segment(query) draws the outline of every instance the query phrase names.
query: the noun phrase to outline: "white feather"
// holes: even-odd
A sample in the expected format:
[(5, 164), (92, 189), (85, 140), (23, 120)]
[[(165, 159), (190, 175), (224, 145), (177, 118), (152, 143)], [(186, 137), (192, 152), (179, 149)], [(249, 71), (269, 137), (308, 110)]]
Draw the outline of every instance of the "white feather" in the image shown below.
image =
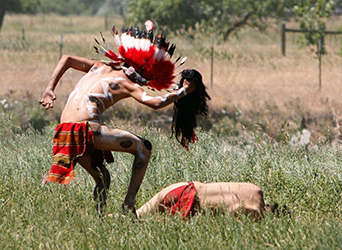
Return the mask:
[(104, 55), (109, 52), (104, 48), (101, 46), (98, 48), (98, 52), (103, 55)]
[(135, 37), (134, 42), (135, 46), (134, 46), (136, 50), (140, 50), (141, 48), (142, 43), (142, 39), (136, 38)]
[(104, 42), (106, 46), (109, 50), (113, 51), (113, 49), (109, 44), (108, 42), (104, 40)]
[(179, 65), (174, 69), (176, 69), (183, 65), (187, 60), (187, 57), (184, 57), (181, 61)]
[(161, 60), (166, 52), (165, 51), (164, 49), (159, 49), (157, 48), (154, 54), (154, 60), (158, 62), (161, 61)]
[(122, 46), (124, 46), (126, 49), (127, 45), (127, 36), (124, 32), (121, 36), (121, 40)]
[[(123, 33), (121, 37), (122, 39), (122, 43), (126, 50), (133, 47), (134, 45), (134, 42), (133, 37), (132, 37), (129, 35), (125, 33)], [(133, 42), (133, 46), (132, 45)]]
[(153, 56), (154, 60), (157, 61), (159, 50), (160, 49), (156, 48)]
[(142, 51), (146, 51), (146, 39), (142, 38), (141, 41), (141, 49)]
[(128, 34), (128, 38), (127, 43), (128, 41), (127, 46), (129, 48), (133, 48), (135, 45), (134, 39), (135, 41), (134, 37), (133, 37), (129, 35)]
[(187, 60), (189, 58), (185, 57), (184, 57), (181, 62), (180, 65), (184, 64)]
[(149, 51), (151, 46), (151, 41), (149, 39), (145, 38), (142, 40), (144, 40), (144, 44), (143, 49), (145, 51)]
[(166, 51), (165, 54), (162, 59), (165, 61), (171, 60), (170, 59), (171, 57), (169, 53)]
[(103, 42), (106, 46), (108, 49), (113, 51), (112, 47), (110, 45), (104, 38), (102, 32), (101, 33), (100, 32), (101, 36)]
[(114, 35), (114, 40), (117, 47), (119, 48), (120, 47), (122, 43), (121, 42), (120, 36), (117, 34)]
[(164, 49), (160, 49), (158, 53), (157, 61), (158, 60), (159, 61), (163, 61), (165, 56), (166, 53), (167, 55), (167, 53)]

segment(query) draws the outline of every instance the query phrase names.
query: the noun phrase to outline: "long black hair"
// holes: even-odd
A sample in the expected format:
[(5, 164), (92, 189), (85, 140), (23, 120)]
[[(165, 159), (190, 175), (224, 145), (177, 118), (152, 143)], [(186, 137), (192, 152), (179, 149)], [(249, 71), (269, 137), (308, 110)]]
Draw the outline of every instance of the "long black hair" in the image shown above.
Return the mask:
[(196, 138), (194, 130), (197, 126), (197, 115), (208, 116), (208, 109), (207, 100), (211, 99), (207, 92), (206, 93), (206, 88), (202, 81), (202, 75), (197, 71), (193, 69), (186, 69), (181, 72), (182, 78), (180, 82), (180, 87), (184, 86), (183, 85), (184, 79), (190, 82), (193, 82), (196, 86), (194, 91), (187, 95), (174, 102), (174, 112), (172, 124), (172, 134), (175, 134), (177, 141), (181, 143), (181, 145), (187, 148), (187, 142), (192, 142), (193, 143)]

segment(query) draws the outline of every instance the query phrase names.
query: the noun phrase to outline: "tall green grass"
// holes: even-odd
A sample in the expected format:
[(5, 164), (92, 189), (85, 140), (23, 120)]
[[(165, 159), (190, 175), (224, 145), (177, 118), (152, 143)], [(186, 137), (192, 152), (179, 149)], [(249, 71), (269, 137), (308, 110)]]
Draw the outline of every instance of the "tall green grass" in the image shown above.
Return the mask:
[[(190, 220), (181, 221), (177, 218), (165, 219), (163, 215), (156, 215), (137, 222), (130, 219), (114, 218), (101, 219), (97, 216), (92, 199), (93, 180), (81, 167), (77, 166), (75, 179), (67, 186), (52, 183), (42, 184), (44, 174), (48, 173), (51, 163), (52, 138), (54, 127), (49, 126), (38, 132), (32, 129), (22, 130), (13, 124), (8, 114), (3, 112), (0, 116), (0, 245), (1, 249), (339, 249), (342, 244), (341, 202), (342, 180), (340, 165), (342, 158), (339, 150), (327, 147), (307, 148), (295, 148), (286, 144), (277, 144), (262, 133), (255, 133), (249, 141), (231, 144), (227, 138), (208, 132), (198, 131), (199, 140), (186, 151), (169, 135), (155, 128), (131, 126), (125, 129), (149, 139), (153, 145), (153, 154), (144, 180), (137, 197), (137, 208), (164, 187), (175, 182), (196, 180), (205, 182), (224, 181), (246, 181), (255, 183), (263, 189), (266, 202), (273, 203), (286, 204), (292, 212), (292, 217), (267, 215), (263, 221), (256, 222), (244, 217), (238, 219), (228, 215), (199, 214)], [(125, 196), (130, 176), (132, 156), (122, 153), (114, 153), (115, 163), (108, 166), (112, 179), (112, 185), (109, 192), (107, 212), (121, 212), (121, 204)]]

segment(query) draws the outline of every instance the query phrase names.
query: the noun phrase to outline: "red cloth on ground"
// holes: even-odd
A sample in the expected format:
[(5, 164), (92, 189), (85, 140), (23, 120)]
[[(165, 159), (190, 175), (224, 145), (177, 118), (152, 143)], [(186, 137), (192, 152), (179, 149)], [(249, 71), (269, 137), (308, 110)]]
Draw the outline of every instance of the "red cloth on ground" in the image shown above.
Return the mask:
[(168, 208), (168, 212), (173, 215), (177, 212), (180, 213), (182, 218), (184, 218), (190, 216), (190, 213), (194, 214), (195, 212), (194, 207), (195, 209), (197, 191), (196, 190), (193, 182), (191, 182), (186, 185), (182, 186), (181, 186), (170, 191), (164, 198), (161, 204)]
[(87, 149), (87, 145), (93, 147), (93, 140), (94, 136), (92, 131), (89, 129), (87, 121), (82, 123), (63, 123), (58, 125), (55, 131), (53, 142), (53, 164), (46, 181), (56, 182), (63, 184), (68, 184), (74, 176), (74, 167), (77, 163), (76, 158), (83, 155)]

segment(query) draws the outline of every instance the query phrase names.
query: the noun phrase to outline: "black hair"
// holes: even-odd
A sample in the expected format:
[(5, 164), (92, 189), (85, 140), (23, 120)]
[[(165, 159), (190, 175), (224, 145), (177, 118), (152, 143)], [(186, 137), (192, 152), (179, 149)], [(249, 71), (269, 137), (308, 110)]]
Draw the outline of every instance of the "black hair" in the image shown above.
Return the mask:
[(184, 79), (194, 83), (196, 87), (194, 91), (174, 102), (174, 112), (172, 124), (172, 134), (175, 134), (177, 141), (181, 143), (182, 146), (186, 147), (188, 142), (193, 142), (195, 135), (194, 130), (197, 126), (197, 115), (208, 116), (208, 109), (207, 100), (211, 99), (207, 92), (206, 93), (206, 88), (202, 81), (202, 75), (197, 71), (193, 69), (186, 69), (181, 72), (182, 78), (179, 87), (183, 86)]

